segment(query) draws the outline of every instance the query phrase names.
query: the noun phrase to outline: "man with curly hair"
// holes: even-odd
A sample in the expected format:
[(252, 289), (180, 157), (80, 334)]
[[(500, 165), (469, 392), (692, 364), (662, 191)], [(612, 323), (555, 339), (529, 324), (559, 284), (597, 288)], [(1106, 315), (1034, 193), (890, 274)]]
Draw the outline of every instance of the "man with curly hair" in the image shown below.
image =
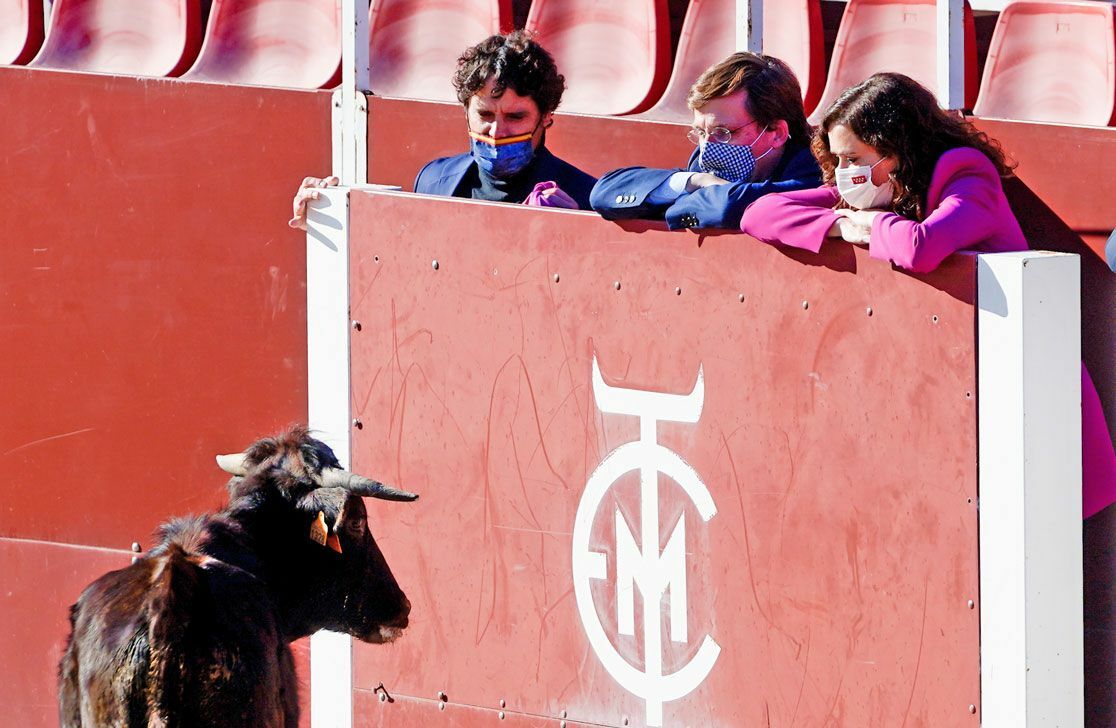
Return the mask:
[[(545, 132), (553, 123), (553, 117), (566, 85), (551, 55), (522, 30), (505, 35), (495, 35), (466, 50), (459, 59), (453, 82), (459, 100), (464, 105), (471, 146), (470, 152), (432, 161), (420, 171), (415, 183), (415, 192), (515, 203), (541, 200), (556, 206), (589, 209), (589, 194), (596, 179), (552, 154), (545, 146)], [(546, 188), (532, 195), (537, 186), (546, 183)]]
[[(433, 160), (420, 169), (413, 189), (418, 193), (482, 200), (590, 210), (589, 195), (597, 179), (552, 154), (545, 144), (545, 132), (553, 123), (553, 114), (559, 104), (566, 84), (550, 54), (522, 30), (503, 35), (494, 35), (469, 48), (460, 57), (452, 83), (464, 108), (471, 151), (457, 155)], [(305, 178), (294, 199), (291, 227), (305, 229), (307, 201), (317, 197), (317, 188), (338, 184), (336, 178)]]

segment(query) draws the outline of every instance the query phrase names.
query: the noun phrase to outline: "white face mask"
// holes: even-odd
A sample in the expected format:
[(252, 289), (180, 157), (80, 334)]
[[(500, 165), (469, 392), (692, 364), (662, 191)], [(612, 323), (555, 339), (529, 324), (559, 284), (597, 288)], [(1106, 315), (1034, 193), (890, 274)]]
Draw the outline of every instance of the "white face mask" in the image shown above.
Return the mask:
[(879, 185), (872, 183), (872, 169), (883, 161), (882, 158), (871, 166), (851, 166), (843, 168), (838, 167), (835, 171), (836, 185), (841, 197), (851, 206), (860, 210), (890, 208), (894, 194), (893, 185), (890, 179)]

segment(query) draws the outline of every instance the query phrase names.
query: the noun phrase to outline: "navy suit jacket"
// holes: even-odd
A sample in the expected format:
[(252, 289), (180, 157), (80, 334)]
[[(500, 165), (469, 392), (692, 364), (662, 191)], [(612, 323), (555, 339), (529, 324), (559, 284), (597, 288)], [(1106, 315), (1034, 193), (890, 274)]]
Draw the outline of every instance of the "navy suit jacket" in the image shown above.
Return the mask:
[[(466, 179), (473, 180), (478, 178), (475, 163), (469, 152), (453, 156), (436, 159), (425, 165), (416, 176), (414, 191), (418, 193), (469, 198), (471, 194), (471, 187), (462, 184)], [(530, 167), (532, 178), (527, 186), (527, 193), (539, 182), (553, 181), (578, 204), (579, 209), (590, 210), (590, 193), (597, 179), (552, 154), (545, 146), (539, 146)]]
[[(604, 175), (593, 188), (590, 200), (593, 208), (607, 219), (665, 219), (670, 229), (689, 228), (719, 228), (738, 229), (745, 208), (761, 196), (771, 193), (815, 188), (821, 185), (821, 171), (808, 147), (787, 145), (779, 164), (768, 180), (714, 185), (684, 194), (670, 204), (651, 204), (646, 198), (673, 174), (683, 170), (631, 167), (614, 170)], [(700, 172), (696, 148), (690, 158), (687, 171)]]

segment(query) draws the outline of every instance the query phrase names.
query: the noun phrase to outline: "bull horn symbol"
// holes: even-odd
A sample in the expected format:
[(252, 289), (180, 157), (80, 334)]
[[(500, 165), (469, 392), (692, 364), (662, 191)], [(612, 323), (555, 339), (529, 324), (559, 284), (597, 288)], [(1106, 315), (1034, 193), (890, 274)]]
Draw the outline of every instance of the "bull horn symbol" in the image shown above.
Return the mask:
[(245, 453), (217, 455), (216, 460), (219, 467), (224, 471), (232, 475), (239, 476), (246, 476), (247, 472), (246, 461), (247, 457)]
[(414, 501), (419, 497), (417, 494), (393, 488), (371, 479), (358, 475), (346, 470), (334, 468), (329, 468), (322, 471), (322, 487), (341, 487), (357, 495), (395, 501)]

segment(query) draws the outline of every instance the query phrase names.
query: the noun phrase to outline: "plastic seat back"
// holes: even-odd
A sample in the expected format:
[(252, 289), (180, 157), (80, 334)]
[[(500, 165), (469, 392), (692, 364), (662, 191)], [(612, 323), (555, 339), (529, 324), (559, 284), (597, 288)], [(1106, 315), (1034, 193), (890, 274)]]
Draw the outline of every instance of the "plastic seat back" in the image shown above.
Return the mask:
[(275, 86), (312, 89), (334, 86), (340, 79), (341, 47), (341, 0), (214, 0), (204, 42), (197, 62), (184, 76), (189, 79), (222, 82), (231, 84)]
[(458, 58), (463, 50), (489, 36), (511, 28), (512, 22), (511, 0), (373, 0), (370, 18), (370, 58), (372, 91), (380, 95), (450, 101), (457, 100), (451, 82)]
[(43, 9), (41, 0), (0, 0), (0, 65), (22, 65), (31, 60), (42, 44), (44, 32)]
[[(838, 31), (830, 65), (826, 86), (818, 105), (810, 117), (810, 122), (817, 125), (826, 110), (844, 90), (863, 81), (877, 72), (895, 72), (905, 74), (931, 90), (937, 90), (936, 49), (937, 36), (935, 0), (849, 0)], [(964, 13), (964, 50), (966, 105), (971, 106), (976, 97), (977, 84), (975, 30), (971, 9), (966, 1)]]
[[(736, 47), (735, 22), (735, 0), (691, 0), (680, 35), (672, 75), (662, 98), (649, 110), (641, 114), (640, 118), (664, 121), (690, 122), (693, 116), (685, 101), (692, 85), (703, 71), (733, 53)], [(812, 110), (820, 97), (824, 81), (825, 69), (824, 46), (820, 0), (764, 0), (764, 53), (784, 60), (796, 74), (802, 87), (805, 109)]]
[(552, 53), (568, 85), (561, 106), (562, 111), (607, 115), (627, 114), (645, 110), (657, 100), (668, 80), (670, 65), (669, 19), (666, 0), (627, 0), (607, 2), (600, 0), (533, 0), (525, 28), (537, 33), (539, 42)]
[(178, 76), (195, 59), (201, 39), (199, 0), (55, 0), (44, 46), (29, 65), (58, 69), (143, 76)]
[(1091, 2), (1032, 2), (1020, 0), (1009, 5), (1001, 12), (992, 38), (980, 92), (974, 111), (975, 115), (1022, 120), (1104, 126), (1116, 121), (1116, 29), (1112, 4)]

